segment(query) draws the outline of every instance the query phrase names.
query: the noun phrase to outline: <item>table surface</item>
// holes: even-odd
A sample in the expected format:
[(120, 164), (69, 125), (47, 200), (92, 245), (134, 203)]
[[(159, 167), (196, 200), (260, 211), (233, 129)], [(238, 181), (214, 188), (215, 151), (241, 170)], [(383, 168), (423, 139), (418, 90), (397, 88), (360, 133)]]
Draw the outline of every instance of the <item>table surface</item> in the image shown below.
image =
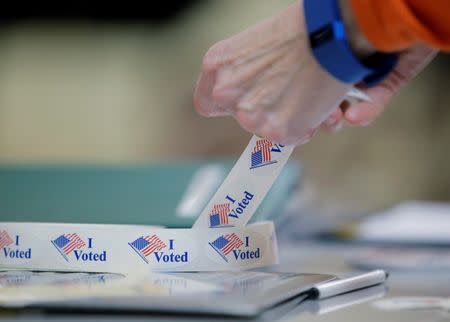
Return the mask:
[[(306, 300), (295, 300), (267, 312), (256, 319), (243, 319), (243, 321), (352, 321), (362, 320), (366, 322), (375, 321), (406, 321), (410, 322), (419, 321), (450, 321), (450, 312), (436, 309), (398, 310), (383, 310), (374, 305), (376, 301), (401, 297), (431, 296), (450, 297), (450, 272), (442, 272), (438, 274), (426, 273), (407, 273), (393, 271), (390, 275), (385, 287), (379, 286), (320, 301)], [(281, 243), (280, 250), (281, 263), (277, 269), (281, 271), (323, 273), (341, 275), (354, 269), (346, 262), (346, 257), (353, 252), (357, 251), (359, 247), (339, 244), (326, 243), (326, 244), (303, 241), (295, 244), (289, 244)], [(25, 312), (12, 315), (0, 315), (0, 321), (123, 321), (228, 321), (237, 319), (210, 317), (188, 316), (146, 315), (68, 315), (61, 314), (43, 315), (38, 312)]]

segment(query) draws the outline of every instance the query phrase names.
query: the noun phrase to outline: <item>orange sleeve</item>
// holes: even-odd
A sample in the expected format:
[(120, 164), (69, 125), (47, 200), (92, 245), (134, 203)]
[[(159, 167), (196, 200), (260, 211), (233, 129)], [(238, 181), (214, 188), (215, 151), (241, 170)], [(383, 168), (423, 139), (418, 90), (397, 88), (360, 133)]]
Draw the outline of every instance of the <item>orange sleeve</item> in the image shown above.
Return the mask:
[(374, 47), (381, 51), (392, 51), (401, 50), (417, 43), (424, 43), (432, 47), (445, 51), (450, 51), (450, 0), (350, 0), (351, 8), (357, 24), (368, 40)]

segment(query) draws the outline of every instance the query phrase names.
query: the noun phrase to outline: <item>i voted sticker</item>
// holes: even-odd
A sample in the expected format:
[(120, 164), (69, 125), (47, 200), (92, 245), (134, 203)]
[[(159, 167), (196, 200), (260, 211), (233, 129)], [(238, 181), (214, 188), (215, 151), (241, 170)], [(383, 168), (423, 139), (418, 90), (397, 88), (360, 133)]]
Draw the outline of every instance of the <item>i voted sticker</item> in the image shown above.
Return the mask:
[(249, 235), (241, 235), (233, 232), (231, 233), (218, 235), (207, 243), (206, 252), (210, 257), (211, 259), (220, 264), (229, 265), (233, 266), (237, 264), (241, 267), (251, 265), (259, 261), (265, 261), (265, 254), (267, 239), (256, 233)]
[(65, 233), (67, 234), (62, 234), (50, 241), (51, 243), (59, 253), (67, 262), (71, 260), (89, 262), (106, 262), (107, 258), (107, 251), (103, 249), (94, 248), (94, 238), (90, 237), (83, 239), (76, 233)]
[(134, 251), (137, 257), (145, 263), (153, 266), (162, 265), (167, 269), (169, 268), (174, 269), (190, 263), (194, 261), (196, 256), (195, 251), (193, 247), (187, 247), (187, 245), (191, 245), (195, 242), (186, 238), (180, 234), (175, 238), (165, 238), (161, 234), (155, 233), (151, 233), (147, 235), (140, 236), (127, 244), (130, 246), (130, 251)]
[(241, 216), (245, 213), (249, 211), (252, 201), (255, 195), (251, 191), (245, 190), (238, 194), (228, 194), (223, 198), (225, 202), (221, 203), (213, 204), (209, 217), (209, 227), (211, 228), (230, 227), (235, 226), (235, 221), (238, 221)]
[(251, 218), (278, 176), (288, 159), (294, 148), (293, 146), (286, 146), (272, 142), (269, 140), (253, 136), (248, 145), (228, 175), (211, 200), (202, 212), (192, 228), (209, 228), (244, 227)]
[(19, 260), (26, 259), (31, 259), (32, 255), (31, 248), (24, 244), (21, 236), (17, 235), (11, 237), (6, 230), (0, 230), (0, 248), (2, 251), (2, 256), (6, 258)]

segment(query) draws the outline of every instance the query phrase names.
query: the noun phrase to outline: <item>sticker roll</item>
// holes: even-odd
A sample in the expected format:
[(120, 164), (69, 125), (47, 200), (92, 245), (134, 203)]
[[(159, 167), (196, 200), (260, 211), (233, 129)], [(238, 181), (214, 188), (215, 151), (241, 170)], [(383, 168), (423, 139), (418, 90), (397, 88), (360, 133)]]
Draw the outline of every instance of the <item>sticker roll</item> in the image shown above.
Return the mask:
[(152, 226), (37, 223), (0, 222), (0, 269), (13, 269), (90, 272), (128, 273), (146, 268), (156, 271), (221, 271), (240, 270), (268, 266), (278, 263), (277, 243), (273, 222), (262, 221), (245, 227), (232, 227), (220, 229), (168, 229)]

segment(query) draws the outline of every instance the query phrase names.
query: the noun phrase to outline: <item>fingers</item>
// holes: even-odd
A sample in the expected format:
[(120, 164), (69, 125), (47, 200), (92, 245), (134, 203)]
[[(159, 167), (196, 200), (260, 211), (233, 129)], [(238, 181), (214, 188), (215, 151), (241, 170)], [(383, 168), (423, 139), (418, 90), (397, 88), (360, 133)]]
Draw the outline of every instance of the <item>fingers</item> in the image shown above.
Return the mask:
[(240, 109), (239, 109), (235, 112), (234, 116), (242, 128), (251, 133), (254, 133), (260, 136), (264, 136), (260, 133), (261, 127), (260, 129), (261, 125), (265, 122), (265, 118), (264, 114), (260, 111), (248, 111)]
[(282, 127), (285, 131), (281, 136), (282, 142), (290, 143), (297, 142), (317, 128), (334, 113), (332, 119), (328, 121), (333, 128), (339, 128), (337, 120), (341, 115), (337, 108), (342, 99), (348, 91), (350, 85), (338, 82), (327, 73), (319, 66), (316, 63), (312, 57), (308, 57), (299, 65), (297, 73), (283, 95), (280, 99), (274, 112), (274, 116), (273, 127), (277, 128)]
[(226, 115), (228, 114), (227, 110), (219, 106), (213, 101), (212, 96), (212, 92), (214, 87), (216, 76), (216, 70), (215, 65), (204, 59), (201, 72), (194, 93), (193, 103), (195, 108), (198, 113), (204, 116), (208, 117)]
[(342, 129), (344, 124), (343, 119), (343, 115), (344, 115), (343, 111), (341, 107), (339, 107), (321, 124), (320, 128), (326, 132), (331, 133), (335, 133)]
[(367, 126), (373, 122), (383, 111), (393, 96), (394, 92), (388, 89), (381, 84), (375, 87), (363, 91), (372, 99), (372, 102), (362, 102), (350, 105), (345, 111), (343, 116), (347, 122), (351, 125)]
[[(202, 68), (194, 95), (194, 106), (201, 115), (208, 116), (219, 116), (232, 114), (244, 93), (248, 93), (267, 71), (279, 60), (283, 60), (287, 53), (292, 51), (292, 41), (298, 37), (299, 23), (301, 16), (297, 5), (292, 5), (278, 15), (246, 30), (228, 39), (218, 42), (208, 50), (203, 59)], [(247, 106), (248, 100), (241, 107)]]
[(367, 125), (374, 121), (383, 111), (395, 93), (425, 66), (434, 55), (434, 51), (424, 46), (416, 46), (401, 54), (397, 66), (383, 82), (372, 88), (361, 88), (373, 101), (355, 103), (349, 106), (342, 102), (352, 85), (339, 82), (322, 69), (311, 55), (307, 40), (304, 36), (304, 26), (298, 6), (292, 6), (280, 14), (233, 37), (215, 44), (205, 55), (194, 95), (194, 105), (199, 113), (206, 116), (217, 116), (232, 115), (245, 130), (283, 144), (303, 144), (310, 140), (319, 128), (332, 133), (338, 131), (345, 122), (352, 125)]
[(372, 123), (384, 110), (394, 95), (430, 62), (435, 55), (437, 51), (422, 45), (418, 45), (405, 52), (400, 55), (399, 60), (395, 68), (386, 79), (376, 86), (371, 88), (359, 88), (364, 92), (372, 99), (372, 103), (366, 102), (361, 102), (350, 106), (344, 113), (344, 117), (347, 122), (352, 125), (366, 126)]
[[(205, 55), (194, 95), (194, 105), (199, 113), (206, 116), (215, 116), (232, 115), (244, 129), (277, 142), (287, 144), (301, 144), (310, 140), (322, 123), (339, 103), (349, 86), (336, 81), (316, 63), (309, 50), (307, 40), (304, 36), (304, 26), (301, 13), (298, 9), (298, 5), (292, 5), (275, 17), (246, 30), (211, 47)], [(329, 120), (329, 127), (334, 130), (338, 128), (342, 113)]]

